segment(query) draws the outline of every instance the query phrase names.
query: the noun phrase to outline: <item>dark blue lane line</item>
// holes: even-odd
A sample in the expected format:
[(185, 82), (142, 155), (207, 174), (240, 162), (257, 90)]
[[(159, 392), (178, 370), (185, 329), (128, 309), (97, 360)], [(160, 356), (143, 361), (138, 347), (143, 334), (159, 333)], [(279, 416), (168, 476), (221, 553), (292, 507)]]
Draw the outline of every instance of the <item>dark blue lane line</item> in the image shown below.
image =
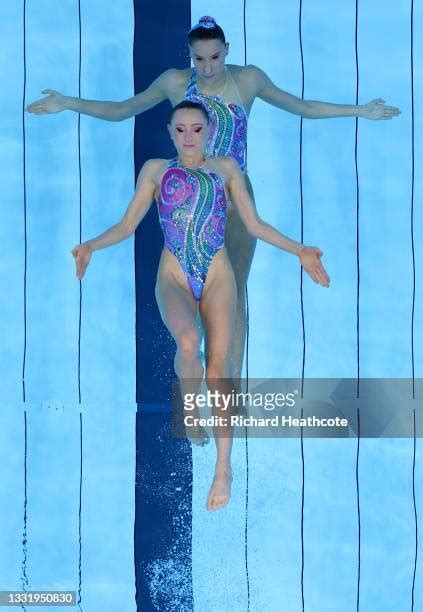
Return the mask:
[[(415, 116), (414, 93), (414, 0), (411, 0), (410, 23), (410, 52), (411, 74), (411, 100), (412, 120), (411, 143), (412, 178), (411, 185), (411, 238), (413, 278), (412, 291), (411, 335), (411, 357), (412, 379), (412, 396), (415, 400), (415, 374), (414, 351), (414, 326), (415, 304), (416, 280), (415, 250), (414, 245), (414, 190), (415, 168)], [(416, 439), (416, 413), (414, 408), (413, 413), (413, 456), (412, 479), (413, 504), (415, 527), (415, 543), (411, 600), (411, 610), (414, 611), (415, 581), (417, 568), (418, 554), (418, 519), (416, 502), (415, 481)]]
[[(26, 132), (25, 128), (26, 86), (27, 77), (26, 60), (26, 0), (23, 0), (23, 82), (22, 105), (22, 132), (23, 154), (23, 203), (24, 225), (24, 267), (23, 290), (23, 308), (24, 338), (23, 351), (22, 374), (22, 392), (23, 402), (26, 402), (25, 376), (26, 370), (27, 321), (27, 205), (26, 182)], [(28, 502), (27, 493), (27, 416), (26, 411), (24, 411), (24, 498), (23, 521), (22, 546), (23, 557), (22, 560), (22, 574), (21, 578), (22, 590), (25, 591), (29, 585), (27, 574), (27, 506)], [(21, 609), (26, 610), (25, 606), (21, 604)]]
[[(303, 169), (302, 159), (303, 143), (303, 118), (301, 115), (300, 120), (299, 165), (300, 193), (300, 242), (303, 243), (304, 239), (304, 211), (302, 171)], [(305, 325), (305, 320), (303, 294), (303, 269), (300, 265), (300, 288), (301, 310), (302, 331), (303, 341), (302, 359), (301, 384), (301, 398), (303, 398), (305, 369), (306, 346)], [(302, 42), (302, 0), (300, 0), (299, 11), (299, 25), (298, 23), (301, 64), (302, 76), (301, 98), (304, 99), (305, 80), (303, 47)]]
[[(304, 569), (305, 565), (304, 542), (304, 512), (305, 490), (305, 469), (304, 450), (303, 427), (301, 427), (301, 434), (300, 443), (302, 472), (301, 491), (301, 514), (300, 518), (301, 522), (301, 599), (302, 611), (304, 612), (305, 608), (304, 583)], [(303, 347), (302, 356), (301, 387), (301, 398), (303, 398), (305, 369), (306, 343), (304, 306), (303, 293), (303, 269), (301, 265), (300, 270), (300, 289), (301, 311)], [(300, 177), (300, 205), (301, 233), (300, 242), (304, 243), (304, 212), (303, 193), (302, 170), (303, 130), (303, 118), (301, 115), (300, 122), (299, 171)], [(302, 77), (301, 98), (304, 99), (305, 83), (304, 58), (302, 40), (302, 0), (300, 0), (299, 9), (299, 20), (298, 24), (301, 62)], [(301, 417), (303, 414), (303, 409), (301, 409)]]
[[(80, 463), (79, 486), (78, 532), (78, 610), (82, 611), (81, 603), (82, 599), (82, 507), (83, 449), (82, 426), (82, 414), (80, 411)], [(82, 180), (81, 157), (81, 117), (78, 113), (77, 124), (78, 158), (79, 201), (79, 243), (82, 243)], [(78, 400), (80, 405), (82, 400), (81, 395), (81, 337), (82, 315), (82, 282), (80, 279), (79, 284), (79, 307), (78, 330), (78, 365), (77, 370)], [(81, 98), (82, 45), (82, 30), (81, 7), (81, 0), (78, 0), (78, 26), (79, 44), (78, 67), (78, 97)]]
[[(304, 514), (305, 492), (305, 467), (304, 450), (303, 427), (301, 427), (301, 436), (300, 440), (301, 456), (302, 474), (301, 497), (301, 591), (302, 611), (304, 612), (305, 608), (304, 587), (304, 568), (305, 564), (304, 543)], [(303, 410), (301, 407), (301, 418), (303, 418)]]
[[(356, 376), (357, 382), (356, 393), (356, 397), (360, 398), (360, 230), (360, 197), (358, 163), (358, 117), (355, 118), (355, 140), (354, 151), (356, 186), (356, 269), (357, 273), (356, 294), (356, 345), (357, 365)], [(356, 610), (359, 611), (360, 603), (361, 556), (361, 525), (360, 502), (359, 464), (360, 452), (360, 413), (358, 407), (357, 412), (357, 435), (356, 464), (355, 468), (356, 476), (357, 523), (358, 538), (357, 543), (357, 576), (356, 599)], [(359, 9), (358, 0), (356, 0), (355, 9), (355, 30), (354, 34), (355, 44), (356, 84), (355, 104), (358, 105), (359, 97), (359, 68), (358, 45), (358, 25)]]
[[(244, 554), (246, 578), (247, 602), (247, 612), (250, 612), (250, 584), (249, 575), (248, 540), (249, 520), (249, 516), (248, 512), (249, 508), (249, 468), (248, 427), (244, 426), (245, 438), (245, 452), (246, 472), (245, 495), (245, 514), (244, 537)], [(249, 358), (248, 360), (249, 352), (249, 312), (248, 289), (246, 286), (246, 304), (247, 324), (246, 347), (246, 392), (249, 393)]]
[(411, 611), (414, 612), (414, 605), (415, 583), (417, 567), (418, 555), (418, 519), (416, 502), (415, 479), (416, 448), (416, 411), (414, 408), (413, 413), (413, 452), (412, 475), (412, 484), (413, 506), (414, 511), (415, 531), (415, 545), (413, 565), (412, 594), (411, 592)]
[[(354, 151), (355, 163), (356, 191), (356, 269), (357, 273), (356, 296), (356, 344), (357, 366), (357, 398), (359, 398), (360, 392), (360, 223), (360, 194), (359, 183), (358, 160), (358, 116), (355, 120), (355, 153)], [(356, 87), (355, 104), (358, 105), (359, 95), (359, 70), (358, 47), (358, 0), (356, 0), (355, 21), (355, 50), (356, 72)]]
[[(27, 495), (28, 491), (27, 470), (27, 453), (28, 449), (27, 438), (27, 413), (25, 409), (24, 414), (24, 507), (22, 543), (23, 553), (21, 585), (22, 583), (22, 591), (26, 591), (30, 586), (26, 570), (27, 570), (27, 525), (28, 515), (27, 511), (28, 499)], [(21, 604), (22, 609), (26, 610), (25, 606)]]
[(360, 589), (361, 567), (361, 523), (360, 502), (359, 469), (360, 447), (360, 412), (358, 407), (357, 410), (357, 438), (356, 461), (355, 469), (356, 481), (357, 518), (358, 541), (357, 548), (357, 578), (356, 601), (356, 611), (359, 612), (360, 598)]
[(25, 114), (26, 100), (26, 82), (27, 78), (26, 61), (26, 0), (23, 3), (23, 85), (22, 108), (22, 133), (23, 155), (23, 198), (24, 232), (24, 267), (23, 290), (23, 314), (24, 336), (23, 351), (22, 374), (22, 392), (23, 402), (26, 402), (26, 390), (25, 385), (26, 363), (27, 333), (27, 203), (26, 180), (26, 135), (25, 124), (26, 118)]
[(414, 0), (411, 0), (410, 47), (411, 73), (411, 108), (412, 112), (411, 149), (412, 174), (411, 187), (411, 217), (410, 221), (411, 229), (412, 268), (413, 275), (412, 292), (411, 334), (411, 358), (412, 380), (412, 396), (415, 400), (415, 373), (414, 350), (414, 327), (415, 305), (416, 281), (416, 267), (414, 241), (414, 189), (415, 167), (415, 116), (414, 93)]
[[(412, 172), (411, 191), (411, 217), (410, 222), (411, 228), (412, 267), (413, 273), (412, 296), (411, 331), (411, 358), (412, 380), (412, 398), (415, 399), (415, 374), (414, 351), (414, 326), (415, 304), (416, 280), (416, 269), (414, 239), (414, 189), (415, 167), (415, 116), (414, 93), (414, 0), (411, 0), (410, 23), (410, 53), (411, 75), (411, 108), (412, 112), (411, 151)], [(413, 505), (415, 528), (415, 544), (413, 564), (413, 572), (411, 598), (411, 611), (414, 612), (415, 590), (415, 585), (418, 557), (418, 519), (416, 501), (415, 478), (416, 448), (416, 412), (414, 408), (413, 413), (413, 436), (414, 434), (413, 447), (412, 484)]]
[[(248, 428), (244, 426), (245, 438), (245, 451), (246, 473), (245, 496), (245, 514), (244, 537), (244, 552), (246, 579), (247, 601), (247, 612), (250, 610), (250, 590), (248, 552), (248, 524), (249, 516), (248, 512), (249, 508), (249, 459), (248, 436)], [(246, 363), (246, 392), (249, 393), (249, 311), (248, 286), (246, 286), (246, 351), (245, 355)], [(246, 17), (246, 0), (244, 0), (243, 13), (244, 52), (244, 65), (247, 66), (247, 40)]]
[(78, 609), (82, 611), (81, 603), (82, 599), (82, 492), (83, 470), (83, 442), (82, 415), (81, 411), (79, 415), (80, 437), (79, 443), (80, 445), (80, 451), (79, 455), (80, 463), (79, 486), (79, 496), (78, 519), (78, 550), (79, 554), (78, 563)]
[[(150, 404), (170, 403), (171, 395), (171, 382), (174, 375), (173, 366), (174, 344), (163, 324), (157, 307), (154, 292), (158, 262), (163, 244), (163, 238), (158, 222), (156, 208), (154, 204), (135, 233), (136, 349), (136, 399), (138, 407), (136, 418), (136, 474), (134, 539), (137, 607), (144, 612), (152, 610), (193, 610), (192, 575), (192, 452), (189, 442), (172, 437), (169, 410), (148, 410)], [(165, 4), (148, 0), (134, 0), (134, 93), (142, 91), (161, 73), (170, 67), (185, 68), (189, 66), (186, 42), (186, 35), (191, 25), (190, 0), (168, 0)], [(175, 155), (166, 128), (171, 107), (167, 101), (136, 118), (134, 140), (135, 182), (142, 164), (149, 158), (170, 158)]]
[[(79, 243), (82, 243), (82, 181), (81, 158), (81, 133), (80, 129), (81, 121), (81, 116), (78, 112), (77, 125), (78, 155), (78, 169), (79, 191)], [(79, 309), (78, 332), (78, 400), (81, 405), (81, 337), (82, 315), (82, 279), (79, 282)], [(82, 34), (81, 11), (81, 2), (78, 0), (78, 15), (79, 37), (79, 53), (78, 84), (78, 97), (81, 98), (81, 76), (82, 54)]]

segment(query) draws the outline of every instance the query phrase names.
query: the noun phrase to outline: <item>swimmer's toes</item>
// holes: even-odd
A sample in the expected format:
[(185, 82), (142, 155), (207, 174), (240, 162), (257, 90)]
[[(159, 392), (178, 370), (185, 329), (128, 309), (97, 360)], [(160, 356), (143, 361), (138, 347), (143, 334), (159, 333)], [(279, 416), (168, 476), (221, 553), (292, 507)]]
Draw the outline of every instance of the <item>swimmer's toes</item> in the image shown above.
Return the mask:
[(212, 496), (208, 498), (207, 505), (207, 509), (213, 511), (215, 511), (224, 507), (228, 504), (229, 500), (229, 495), (215, 495), (217, 496)]
[(232, 474), (227, 472), (222, 474), (216, 474), (214, 479), (207, 499), (206, 508), (212, 511), (220, 509), (224, 507), (229, 503), (232, 478)]
[(206, 446), (209, 442), (209, 437), (201, 439), (197, 438), (194, 438), (190, 439), (191, 443), (197, 446), (201, 447)]
[(191, 430), (187, 432), (187, 436), (191, 443), (201, 447), (209, 443), (209, 436), (206, 430), (201, 427), (195, 432)]

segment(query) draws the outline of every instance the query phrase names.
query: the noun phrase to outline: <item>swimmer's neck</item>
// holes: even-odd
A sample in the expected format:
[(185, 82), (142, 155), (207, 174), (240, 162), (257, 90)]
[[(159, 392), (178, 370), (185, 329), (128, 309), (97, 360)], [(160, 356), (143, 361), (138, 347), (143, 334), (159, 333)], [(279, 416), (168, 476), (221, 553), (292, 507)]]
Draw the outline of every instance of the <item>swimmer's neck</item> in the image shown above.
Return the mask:
[(184, 155), (179, 155), (178, 160), (180, 166), (191, 168), (197, 168), (204, 164), (205, 160), (205, 156), (202, 152), (202, 154), (197, 154), (192, 156)]
[(227, 68), (225, 65), (223, 72), (218, 80), (213, 79), (211, 84), (207, 79), (202, 78), (198, 71), (196, 73), (197, 86), (201, 93), (212, 96), (215, 95), (220, 95), (225, 88), (227, 80)]

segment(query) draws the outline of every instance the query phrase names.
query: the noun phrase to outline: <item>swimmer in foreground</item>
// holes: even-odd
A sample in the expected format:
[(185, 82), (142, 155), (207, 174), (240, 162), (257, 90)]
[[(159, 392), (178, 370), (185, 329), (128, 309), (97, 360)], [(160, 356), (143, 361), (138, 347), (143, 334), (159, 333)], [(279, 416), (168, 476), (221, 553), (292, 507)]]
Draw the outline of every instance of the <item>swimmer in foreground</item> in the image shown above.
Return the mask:
[[(263, 70), (253, 65), (242, 66), (224, 63), (230, 49), (223, 31), (212, 17), (203, 17), (188, 33), (188, 46), (194, 68), (166, 70), (145, 90), (130, 98), (119, 102), (106, 102), (69, 97), (51, 89), (42, 90), (48, 96), (29, 105), (26, 111), (39, 115), (69, 110), (111, 121), (120, 121), (144, 112), (166, 99), (174, 106), (185, 98), (204, 104), (210, 119), (210, 133), (206, 151), (207, 157), (229, 156), (234, 158), (245, 175), (244, 182), (250, 197), (254, 201), (253, 189), (246, 169), (247, 118), (256, 97), (276, 107), (305, 118), (357, 117), (378, 120), (388, 120), (400, 114), (399, 108), (386, 105), (380, 97), (362, 105), (346, 105), (301, 99), (277, 87)], [(238, 297), (236, 309), (236, 331), (231, 348), (231, 356), (235, 378), (240, 378), (241, 374), (246, 333), (246, 286), (257, 239), (247, 231), (236, 206), (230, 206), (228, 214), (226, 244), (227, 254), (234, 272)]]
[[(121, 221), (100, 235), (77, 246), (71, 251), (76, 261), (76, 276), (82, 279), (94, 251), (112, 245), (132, 235), (155, 199), (164, 236), (164, 244), (157, 275), (156, 296), (162, 319), (176, 342), (174, 366), (184, 395), (184, 380), (201, 382), (204, 372), (199, 356), (201, 336), (197, 316), (198, 310), (207, 339), (206, 370), (205, 374), (207, 386), (215, 391), (221, 384), (225, 393), (227, 381), (233, 377), (230, 349), (235, 333), (237, 291), (233, 270), (224, 244), (228, 198), (230, 198), (249, 234), (298, 256), (301, 264), (316, 284), (329, 287), (329, 278), (321, 262), (322, 253), (318, 248), (305, 246), (288, 238), (259, 218), (247, 188), (245, 178), (235, 160), (230, 157), (205, 157), (205, 148), (209, 133), (209, 119), (203, 105), (189, 101), (183, 101), (173, 109), (168, 129), (179, 156), (174, 160), (152, 159), (145, 163), (139, 174), (136, 191)], [(214, 478), (208, 496), (206, 506), (208, 510), (218, 510), (229, 502), (232, 477), (230, 460), (233, 431), (230, 425), (213, 428), (217, 453)], [(207, 432), (199, 426), (187, 434), (191, 441), (202, 445), (208, 441)]]

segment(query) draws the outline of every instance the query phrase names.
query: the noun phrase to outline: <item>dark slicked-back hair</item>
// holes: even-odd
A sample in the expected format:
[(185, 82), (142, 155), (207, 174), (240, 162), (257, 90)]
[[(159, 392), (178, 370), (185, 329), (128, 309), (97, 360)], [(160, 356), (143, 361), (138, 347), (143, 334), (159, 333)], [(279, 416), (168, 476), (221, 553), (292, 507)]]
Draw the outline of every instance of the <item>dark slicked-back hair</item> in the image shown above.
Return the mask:
[(208, 40), (219, 39), (223, 44), (227, 44), (223, 30), (220, 26), (216, 24), (214, 18), (208, 16), (200, 17), (199, 23), (194, 26), (188, 33), (188, 44), (191, 46), (195, 41), (200, 40)]
[(174, 115), (177, 110), (184, 109), (191, 109), (200, 111), (203, 114), (209, 124), (209, 117), (207, 111), (204, 106), (196, 102), (189, 100), (183, 100), (175, 106), (172, 110), (169, 119), (169, 123), (171, 122)]

